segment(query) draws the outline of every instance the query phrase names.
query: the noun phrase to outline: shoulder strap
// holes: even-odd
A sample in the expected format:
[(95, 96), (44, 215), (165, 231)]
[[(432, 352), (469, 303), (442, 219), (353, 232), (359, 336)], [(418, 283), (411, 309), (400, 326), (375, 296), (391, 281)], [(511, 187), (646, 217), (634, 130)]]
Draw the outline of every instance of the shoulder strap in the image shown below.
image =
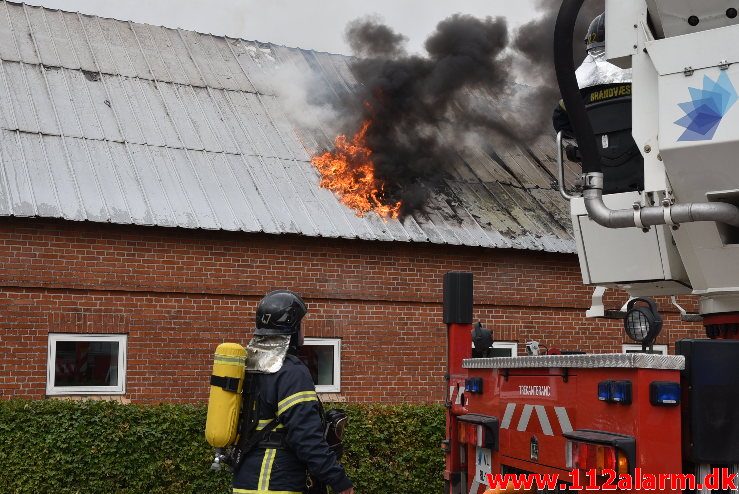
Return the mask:
[(244, 384), (242, 388), (242, 399), (241, 422), (239, 425), (241, 437), (247, 436), (256, 428), (258, 421), (258, 407), (260, 394), (258, 387), (257, 379), (255, 374), (247, 371), (244, 378)]
[(256, 446), (266, 438), (268, 434), (274, 430), (279, 423), (278, 419), (274, 418), (262, 429), (256, 432), (244, 441), (240, 441), (238, 456), (236, 461), (234, 470), (238, 470), (243, 462), (246, 455), (248, 453)]
[(258, 407), (259, 399), (258, 385), (255, 373), (245, 372), (245, 384), (242, 389), (243, 399), (241, 417), (239, 441), (237, 447), (235, 465), (234, 470), (238, 470), (247, 454), (271, 432), (275, 429), (279, 422), (277, 418), (272, 419), (263, 429), (256, 431), (259, 420), (259, 411)]

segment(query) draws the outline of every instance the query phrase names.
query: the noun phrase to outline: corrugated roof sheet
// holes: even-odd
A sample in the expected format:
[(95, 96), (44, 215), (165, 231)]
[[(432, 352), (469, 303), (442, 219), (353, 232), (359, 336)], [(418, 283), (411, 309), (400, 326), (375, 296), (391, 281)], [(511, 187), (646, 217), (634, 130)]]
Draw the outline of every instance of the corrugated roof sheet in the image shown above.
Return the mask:
[[(566, 205), (554, 189), (553, 141), (547, 138), (524, 149), (513, 145), (492, 153), (472, 147), (463, 148), (447, 182), (436, 189), (425, 209), (401, 220), (384, 221), (372, 213), (360, 219), (319, 184), (319, 178), (309, 161), (311, 156), (331, 145), (329, 133), (301, 128), (283, 111), (268, 71), (278, 65), (316, 73), (337, 96), (355, 86), (348, 57), (109, 19), (0, 1), (0, 215), (49, 217), (99, 222), (395, 241), (405, 241), (560, 252), (574, 252)], [(571, 179), (576, 177), (574, 169), (567, 171)]]

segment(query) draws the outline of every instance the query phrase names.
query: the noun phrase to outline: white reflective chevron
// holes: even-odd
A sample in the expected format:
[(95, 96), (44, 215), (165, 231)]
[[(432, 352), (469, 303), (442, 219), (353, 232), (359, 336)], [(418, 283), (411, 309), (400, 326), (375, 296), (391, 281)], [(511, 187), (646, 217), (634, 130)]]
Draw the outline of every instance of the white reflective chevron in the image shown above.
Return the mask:
[[(515, 429), (519, 432), (526, 432), (533, 412), (536, 411), (536, 415), (544, 435), (553, 436), (554, 433), (547, 410), (547, 407), (543, 405), (523, 404), (522, 412)], [(564, 433), (571, 432), (573, 429), (569, 416), (565, 407), (553, 407), (561, 432)], [(509, 429), (518, 405), (514, 403), (507, 403), (500, 429)]]
[(554, 407), (555, 412), (561, 429), (563, 433), (568, 433), (573, 431), (573, 430), (566, 408), (562, 407)]
[(542, 405), (535, 405), (534, 408), (536, 410), (543, 433), (548, 436), (554, 436), (553, 431), (545, 407)]
[(462, 405), (462, 402), (464, 390), (463, 386), (460, 383), (457, 388), (456, 394), (456, 398), (454, 401), (455, 405)]
[(518, 424), (517, 429), (520, 432), (526, 431), (534, 406), (533, 405), (525, 404), (523, 410), (523, 411)]
[(507, 429), (509, 428), (517, 405), (513, 403), (509, 403), (506, 408), (503, 419), (501, 425), (501, 429)]

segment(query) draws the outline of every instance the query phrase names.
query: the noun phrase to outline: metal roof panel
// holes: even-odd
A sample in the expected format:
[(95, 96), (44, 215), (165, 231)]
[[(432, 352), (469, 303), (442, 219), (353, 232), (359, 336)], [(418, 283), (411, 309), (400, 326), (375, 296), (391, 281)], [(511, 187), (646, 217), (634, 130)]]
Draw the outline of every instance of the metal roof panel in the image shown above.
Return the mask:
[[(169, 196), (159, 173), (151, 147), (137, 144), (128, 144), (125, 153), (130, 164), (135, 171), (143, 197), (146, 210), (143, 216), (135, 214), (134, 219), (135, 224), (150, 225), (177, 226), (177, 221), (173, 214)], [(120, 144), (115, 147), (122, 147)]]
[(0, 155), (2, 159), (3, 171), (4, 201), (9, 205), (10, 214), (16, 216), (34, 216), (38, 214), (33, 185), (21, 143), (21, 132), (2, 130), (2, 144), (0, 148)]
[[(305, 125), (277, 90), (276, 78), (295, 72), (321, 82), (321, 93), (310, 96), (337, 101), (356, 87), (348, 57), (34, 7), (0, 1), (0, 215), (56, 217), (77, 220), (335, 237), (574, 252), (566, 203), (559, 200), (554, 186), (553, 139), (545, 138), (522, 148), (510, 143), (460, 143), (459, 158), (450, 164), (446, 184), (431, 186), (428, 206), (400, 220), (383, 220), (373, 213), (359, 217), (328, 190), (319, 187), (320, 179), (309, 158), (331, 146), (334, 137), (329, 126)], [(481, 104), (494, 109), (497, 103), (489, 94), (479, 94)], [(577, 168), (567, 165), (568, 183), (577, 179)]]
[(282, 233), (286, 232), (286, 227), (278, 221), (268, 204), (269, 195), (265, 195), (263, 191), (259, 189), (253, 176), (250, 166), (243, 155), (236, 155), (222, 154), (223, 158), (228, 164), (226, 171), (230, 172), (230, 176), (233, 177), (233, 183), (235, 193), (233, 202), (235, 211), (248, 209), (249, 215), (245, 217), (242, 212), (239, 216), (246, 231), (263, 231), (267, 233)]

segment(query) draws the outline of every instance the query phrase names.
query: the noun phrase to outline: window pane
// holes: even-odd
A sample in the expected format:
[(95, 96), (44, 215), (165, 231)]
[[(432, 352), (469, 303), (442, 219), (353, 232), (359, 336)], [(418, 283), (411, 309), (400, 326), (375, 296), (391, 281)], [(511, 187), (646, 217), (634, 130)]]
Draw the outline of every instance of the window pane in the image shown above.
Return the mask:
[(316, 385), (334, 385), (334, 345), (314, 345), (306, 344), (301, 349), (301, 359), (307, 366)]
[(490, 351), (490, 357), (513, 357), (513, 349), (509, 347), (493, 347)]
[(74, 386), (116, 386), (118, 382), (118, 363), (119, 343), (114, 341), (108, 342), (80, 341), (58, 341), (56, 345), (55, 368), (55, 386), (67, 387)]

